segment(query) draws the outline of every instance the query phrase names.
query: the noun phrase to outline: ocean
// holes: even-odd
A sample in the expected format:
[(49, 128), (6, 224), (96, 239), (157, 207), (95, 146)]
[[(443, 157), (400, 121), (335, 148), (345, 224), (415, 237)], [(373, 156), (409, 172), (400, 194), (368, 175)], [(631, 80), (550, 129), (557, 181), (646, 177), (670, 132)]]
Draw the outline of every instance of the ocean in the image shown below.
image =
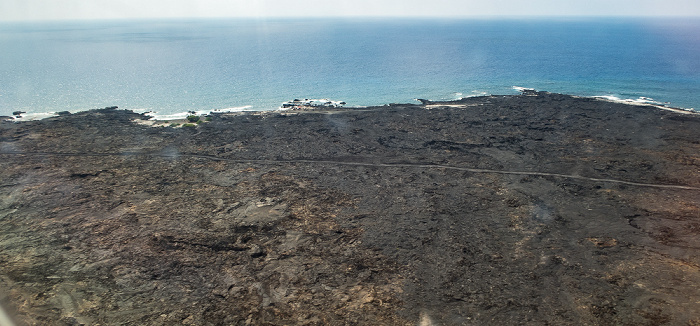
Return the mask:
[(38, 112), (79, 111), (111, 106), (166, 115), (189, 111), (234, 110), (269, 110), (278, 108), (282, 102), (298, 98), (325, 98), (346, 102), (352, 106), (382, 105), (388, 103), (412, 103), (417, 98), (444, 100), (490, 94), (516, 94), (515, 86), (568, 94), (651, 101), (684, 108), (700, 108), (700, 19), (600, 18), (534, 19), (301, 19), (285, 19), (242, 19), (97, 21), (0, 23), (0, 115), (9, 115), (14, 111)]

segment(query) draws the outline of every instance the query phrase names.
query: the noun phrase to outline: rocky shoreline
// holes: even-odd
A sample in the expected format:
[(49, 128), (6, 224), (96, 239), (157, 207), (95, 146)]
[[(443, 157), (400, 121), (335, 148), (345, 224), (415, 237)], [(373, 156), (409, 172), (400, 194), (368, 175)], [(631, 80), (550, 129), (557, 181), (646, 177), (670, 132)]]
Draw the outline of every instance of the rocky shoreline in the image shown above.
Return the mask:
[(35, 121), (0, 124), (0, 303), (19, 325), (487, 325), (491, 324), (624, 325), (700, 325), (700, 116), (642, 106), (540, 92), (526, 95), (467, 98), (459, 101), (309, 111), (215, 114), (206, 122), (187, 128), (145, 125), (148, 116), (108, 108)]

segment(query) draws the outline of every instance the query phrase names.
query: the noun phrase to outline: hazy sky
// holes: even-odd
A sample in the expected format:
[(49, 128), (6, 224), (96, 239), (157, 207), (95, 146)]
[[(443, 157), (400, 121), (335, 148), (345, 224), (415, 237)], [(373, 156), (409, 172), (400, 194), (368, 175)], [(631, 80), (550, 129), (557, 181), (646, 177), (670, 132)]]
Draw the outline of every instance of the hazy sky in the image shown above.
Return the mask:
[(334, 16), (428, 16), (435, 17), (508, 16), (700, 16), (700, 0), (0, 0), (0, 21), (25, 20), (90, 19), (177, 17), (253, 17)]

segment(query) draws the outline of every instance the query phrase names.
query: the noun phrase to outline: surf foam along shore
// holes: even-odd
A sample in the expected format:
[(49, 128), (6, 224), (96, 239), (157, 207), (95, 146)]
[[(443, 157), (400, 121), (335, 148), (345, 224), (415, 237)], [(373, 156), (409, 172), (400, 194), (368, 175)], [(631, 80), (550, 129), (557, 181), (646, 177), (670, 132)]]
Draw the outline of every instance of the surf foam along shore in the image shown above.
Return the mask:
[(44, 113), (24, 113), (14, 116), (7, 118), (8, 121), (13, 121), (17, 122), (28, 121), (40, 120), (48, 118), (55, 117), (59, 116), (57, 112), (46, 112)]
[[(135, 109), (131, 110), (125, 109), (121, 109), (141, 114), (151, 117), (151, 119), (160, 121), (177, 120), (183, 120), (192, 115), (202, 116), (211, 114), (259, 111), (252, 108), (252, 106), (241, 106), (221, 109), (188, 111), (169, 114), (160, 114), (159, 112), (152, 109)], [(29, 121), (40, 120), (48, 118), (57, 117), (61, 115), (74, 114), (91, 110), (79, 110), (77, 111), (47, 112), (39, 112), (35, 113), (31, 112), (15, 112), (19, 114), (14, 114), (5, 118), (6, 121), (20, 122)], [(118, 106), (111, 106), (110, 107), (106, 107), (103, 109), (118, 109)]]
[(242, 106), (240, 107), (234, 107), (222, 109), (208, 110), (195, 110), (191, 111), (181, 112), (170, 114), (161, 114), (156, 111), (150, 110), (140, 112), (138, 111), (133, 111), (138, 113), (142, 113), (150, 117), (154, 120), (181, 120), (185, 119), (189, 116), (194, 115), (199, 116), (203, 116), (213, 114), (225, 113), (244, 112), (252, 112), (259, 111), (252, 108), (252, 106)]
[[(166, 114), (162, 114), (155, 110), (151, 109), (134, 109), (130, 111), (148, 116), (154, 121), (180, 121), (185, 120), (191, 115), (204, 116), (212, 114), (275, 111), (289, 109), (282, 106), (278, 108), (264, 109), (253, 108), (251, 105), (210, 110), (195, 110)], [(669, 106), (669, 102), (663, 103), (648, 97), (640, 97), (636, 99), (626, 99), (612, 95), (584, 96), (570, 95), (575, 97), (592, 98), (604, 101), (633, 105), (637, 105), (652, 106), (657, 108), (685, 114), (700, 113), (692, 108), (681, 108)], [(8, 121), (19, 122), (39, 120), (56, 117), (67, 114), (73, 114), (90, 110), (79, 110), (77, 111), (47, 112), (21, 112), (20, 114), (4, 117)], [(465, 97), (463, 93), (454, 93), (455, 100), (428, 100), (431, 102), (446, 102), (469, 98), (475, 98), (487, 96), (492, 96), (487, 92), (479, 91), (474, 91)], [(523, 95), (535, 95), (541, 91), (532, 88), (517, 86), (512, 86), (511, 88)], [(338, 103), (331, 107), (340, 107), (339, 103), (345, 104), (345, 102), (324, 100), (310, 100), (322, 103)], [(105, 107), (105, 109), (117, 109), (118, 106)], [(415, 100), (422, 101), (420, 98)], [(284, 103), (289, 103), (294, 101)]]
[(675, 112), (687, 114), (694, 113), (700, 113), (696, 109), (692, 108), (678, 108), (669, 106), (670, 103), (666, 102), (667, 103), (660, 102), (648, 97), (639, 97), (636, 99), (625, 99), (612, 95), (604, 95), (600, 96), (591, 96), (594, 98), (606, 101), (635, 105), (644, 105), (651, 106), (666, 110), (670, 110)]
[[(641, 96), (635, 99), (629, 98), (622, 98), (618, 96), (612, 95), (579, 96), (575, 95), (571, 95), (571, 96), (583, 98), (592, 98), (600, 100), (631, 105), (640, 105), (657, 107), (657, 108), (685, 114), (700, 113), (700, 112), (693, 108), (686, 108), (674, 107), (668, 102), (661, 102), (649, 97)], [(536, 95), (539, 91), (534, 88), (523, 87), (519, 86), (512, 86), (512, 89), (517, 91), (524, 95)]]

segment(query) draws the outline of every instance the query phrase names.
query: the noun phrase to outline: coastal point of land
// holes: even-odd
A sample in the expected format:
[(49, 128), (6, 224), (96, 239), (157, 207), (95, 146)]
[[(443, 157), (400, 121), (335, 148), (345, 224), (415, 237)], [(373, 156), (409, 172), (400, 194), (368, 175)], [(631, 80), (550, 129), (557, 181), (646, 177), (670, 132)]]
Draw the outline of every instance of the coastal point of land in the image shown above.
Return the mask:
[(524, 95), (475, 97), (449, 102), (423, 101), (421, 105), (401, 104), (363, 108), (336, 108), (213, 115), (201, 123), (181, 128), (143, 124), (149, 117), (124, 110), (101, 109), (35, 121), (0, 123), (0, 305), (18, 325), (512, 325), (700, 325), (700, 114), (542, 92)]

